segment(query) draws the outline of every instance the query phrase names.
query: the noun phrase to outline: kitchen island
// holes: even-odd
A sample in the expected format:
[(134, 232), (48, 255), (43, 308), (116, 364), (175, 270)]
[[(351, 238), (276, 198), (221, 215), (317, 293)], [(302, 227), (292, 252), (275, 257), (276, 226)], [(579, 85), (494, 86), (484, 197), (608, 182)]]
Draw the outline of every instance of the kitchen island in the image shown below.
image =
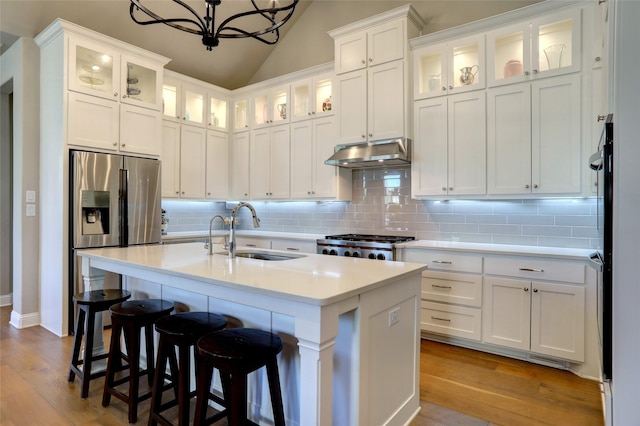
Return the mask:
[[(287, 424), (299, 425), (351, 425), (408, 424), (419, 410), (419, 325), (421, 272), (426, 266), (417, 263), (391, 262), (309, 254), (292, 256), (289, 260), (262, 260), (239, 257), (232, 259), (223, 254), (208, 255), (201, 243), (141, 246), (81, 250), (85, 291), (101, 288), (105, 270), (123, 275), (123, 286), (131, 291), (134, 298), (161, 298), (173, 301), (178, 311), (206, 310), (227, 315), (230, 325), (261, 328), (279, 334), (285, 346), (278, 358)], [(265, 378), (261, 372), (249, 377), (249, 416), (254, 422), (270, 424), (272, 418)]]

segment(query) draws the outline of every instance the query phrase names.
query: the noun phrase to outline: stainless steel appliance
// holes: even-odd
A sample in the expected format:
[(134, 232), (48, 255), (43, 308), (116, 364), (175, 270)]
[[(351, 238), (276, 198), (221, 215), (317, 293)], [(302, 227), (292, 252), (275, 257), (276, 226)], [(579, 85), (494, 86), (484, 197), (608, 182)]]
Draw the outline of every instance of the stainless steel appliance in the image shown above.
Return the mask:
[(326, 236), (324, 239), (317, 239), (317, 253), (320, 254), (372, 259), (383, 260), (395, 260), (395, 244), (402, 242), (415, 240), (415, 237), (403, 236), (369, 235), (365, 234), (342, 234)]
[[(70, 151), (70, 240), (71, 244), (70, 263), (70, 296), (83, 290), (80, 259), (75, 256), (76, 249), (161, 243), (161, 202), (160, 161), (156, 160), (118, 155), (78, 151)], [(105, 278), (105, 288), (116, 288), (120, 286), (120, 277), (114, 274), (108, 274)], [(73, 304), (70, 300), (69, 326), (72, 333), (74, 312)]]
[(602, 370), (605, 393), (609, 389), (612, 378), (612, 355), (613, 285), (612, 272), (613, 260), (613, 194), (614, 184), (613, 173), (614, 163), (613, 159), (614, 141), (614, 134), (613, 115), (609, 114), (605, 117), (599, 117), (604, 120), (602, 133), (597, 152), (590, 157), (590, 166), (597, 174), (597, 188), (598, 192), (597, 201), (597, 225), (600, 236), (600, 246), (597, 254), (597, 259), (601, 264), (601, 274), (598, 287), (598, 320), (599, 342), (602, 348)]

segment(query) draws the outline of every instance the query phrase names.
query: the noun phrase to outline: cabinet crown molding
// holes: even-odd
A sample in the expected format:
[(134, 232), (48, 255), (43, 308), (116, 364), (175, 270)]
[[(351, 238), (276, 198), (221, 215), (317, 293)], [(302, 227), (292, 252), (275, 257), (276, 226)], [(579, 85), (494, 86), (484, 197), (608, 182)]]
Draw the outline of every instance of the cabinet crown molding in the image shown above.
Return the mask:
[(331, 30), (327, 32), (334, 39), (343, 35), (377, 26), (395, 19), (406, 18), (415, 26), (419, 33), (427, 23), (425, 21), (410, 4), (407, 4), (380, 14)]

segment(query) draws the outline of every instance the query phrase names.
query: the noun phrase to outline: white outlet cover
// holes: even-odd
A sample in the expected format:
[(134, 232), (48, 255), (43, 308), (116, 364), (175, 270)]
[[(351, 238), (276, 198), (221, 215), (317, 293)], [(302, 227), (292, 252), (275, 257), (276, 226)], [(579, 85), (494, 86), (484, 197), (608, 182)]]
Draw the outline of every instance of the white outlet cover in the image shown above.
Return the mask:
[(36, 205), (34, 204), (27, 204), (26, 207), (26, 216), (35, 216), (36, 214)]
[(35, 203), (36, 199), (36, 191), (31, 190), (27, 190), (26, 193), (26, 202), (28, 202)]

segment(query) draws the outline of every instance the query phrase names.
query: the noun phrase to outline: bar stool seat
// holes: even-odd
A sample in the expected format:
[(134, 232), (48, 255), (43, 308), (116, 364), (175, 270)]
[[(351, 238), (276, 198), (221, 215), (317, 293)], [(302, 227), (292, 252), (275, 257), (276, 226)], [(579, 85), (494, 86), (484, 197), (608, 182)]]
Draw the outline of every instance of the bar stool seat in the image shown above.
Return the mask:
[[(199, 338), (208, 333), (224, 329), (227, 324), (226, 318), (218, 314), (206, 312), (185, 312), (172, 315), (159, 319), (155, 324), (155, 328), (159, 335), (158, 353), (152, 394), (149, 425), (161, 424), (167, 426), (172, 424), (160, 413), (178, 404), (178, 425), (185, 426), (189, 424), (189, 412), (190, 399), (196, 395), (195, 391), (190, 393), (190, 360), (192, 352)], [(167, 361), (169, 361), (171, 372), (169, 379), (174, 388), (176, 398), (162, 405), (162, 392), (167, 389), (162, 382)], [(175, 348), (178, 348), (178, 359), (176, 361)], [(197, 361), (195, 367), (197, 372), (199, 367)], [(222, 399), (217, 399), (217, 403), (223, 403)]]
[[(91, 371), (93, 361), (104, 359), (108, 358), (108, 351), (97, 355), (93, 354), (95, 319), (97, 313), (108, 310), (112, 305), (123, 302), (131, 297), (131, 293), (125, 290), (113, 289), (101, 289), (75, 294), (73, 300), (78, 309), (75, 330), (74, 341), (68, 377), (68, 382), (73, 382), (77, 374), (81, 382), (81, 398), (85, 399), (88, 395), (90, 380), (104, 376), (107, 371), (103, 370), (96, 372)], [(82, 359), (79, 358), (81, 350), (83, 335), (85, 344)]]
[[(169, 315), (175, 307), (172, 302), (159, 299), (145, 299), (143, 300), (130, 300), (111, 306), (110, 310), (112, 322), (111, 349), (109, 354), (102, 403), (103, 408), (108, 406), (112, 395), (128, 404), (128, 417), (129, 423), (135, 423), (137, 419), (137, 411), (138, 403), (151, 397), (150, 391), (138, 396), (140, 376), (147, 374), (149, 388), (153, 385), (155, 359), (154, 355), (153, 332), (153, 324), (159, 319)], [(140, 334), (143, 327), (145, 331), (145, 341), (147, 360), (147, 367), (140, 371)], [(128, 376), (115, 380), (115, 374), (126, 369), (130, 370)], [(128, 382), (128, 394), (119, 391), (116, 387)], [(127, 354), (122, 353), (120, 340), (123, 333)], [(126, 361), (128, 365), (123, 367), (122, 360)]]
[(194, 425), (208, 425), (214, 422), (216, 418), (206, 418), (206, 412), (208, 403), (207, 392), (211, 385), (213, 368), (219, 369), (227, 411), (228, 423), (232, 426), (248, 424), (255, 424), (247, 419), (247, 378), (248, 374), (264, 366), (266, 368), (275, 426), (281, 426), (285, 424), (276, 355), (282, 350), (282, 341), (278, 335), (263, 330), (244, 328), (220, 330), (203, 336), (197, 343), (200, 366), (198, 373), (197, 398)]

